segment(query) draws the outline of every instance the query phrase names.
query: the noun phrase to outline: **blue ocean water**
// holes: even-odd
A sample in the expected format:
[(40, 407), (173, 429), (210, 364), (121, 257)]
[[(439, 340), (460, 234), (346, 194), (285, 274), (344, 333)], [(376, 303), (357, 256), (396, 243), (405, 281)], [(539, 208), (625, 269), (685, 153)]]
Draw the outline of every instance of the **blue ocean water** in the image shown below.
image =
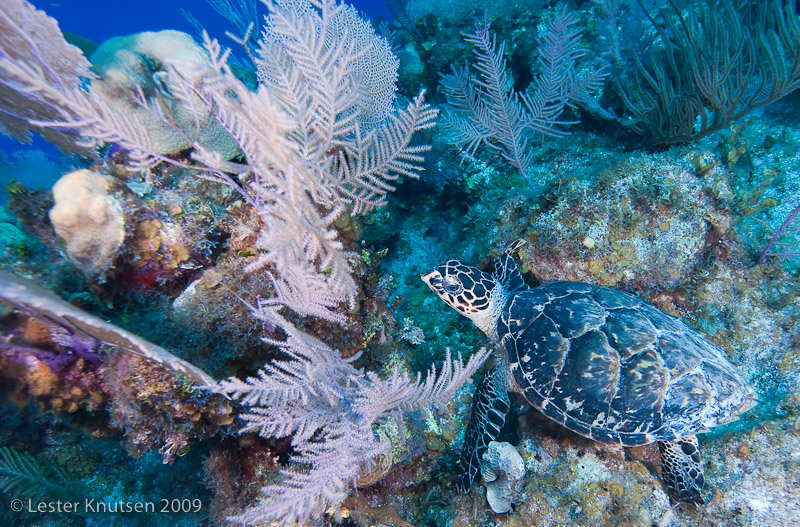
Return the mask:
[[(159, 31), (165, 29), (174, 29), (194, 34), (195, 27), (188, 22), (183, 12), (188, 10), (213, 35), (220, 39), (224, 38), (224, 32), (231, 29), (226, 20), (206, 2), (200, 1), (188, 2), (145, 0), (136, 3), (135, 8), (128, 4), (104, 2), (97, 0), (78, 0), (58, 2), (51, 2), (44, 0), (35, 0), (32, 4), (46, 12), (58, 21), (62, 30), (78, 34), (99, 43), (111, 37), (130, 34), (143, 31)], [(368, 1), (350, 2), (355, 7), (370, 17), (380, 16), (387, 17), (391, 16), (383, 2)]]

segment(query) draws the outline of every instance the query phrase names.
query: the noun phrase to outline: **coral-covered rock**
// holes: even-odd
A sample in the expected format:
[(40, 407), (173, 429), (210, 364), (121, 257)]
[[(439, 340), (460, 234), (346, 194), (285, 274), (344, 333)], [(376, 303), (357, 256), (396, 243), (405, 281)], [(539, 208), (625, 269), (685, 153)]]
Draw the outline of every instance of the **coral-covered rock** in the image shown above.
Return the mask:
[(630, 284), (640, 288), (671, 289), (693, 271), (708, 251), (724, 249), (731, 230), (730, 211), (725, 209), (725, 201), (731, 199), (731, 191), (721, 170), (713, 170), (699, 178), (686, 158), (666, 160), (651, 156), (640, 155), (623, 160), (597, 176), (598, 180), (591, 190), (558, 201), (554, 207), (537, 216), (530, 229), (531, 241), (537, 250), (524, 257), (524, 266), (544, 281), (567, 280), (588, 282), (614, 287)]
[(110, 356), (104, 376), (112, 398), (111, 418), (114, 426), (125, 432), (124, 444), (127, 451), (136, 458), (146, 451), (158, 449), (165, 463), (171, 463), (188, 451), (190, 441), (199, 437), (211, 436), (218, 432), (220, 427), (231, 424), (233, 420), (231, 404), (221, 396), (192, 388), (190, 383), (154, 362), (134, 354), (116, 353)]
[(21, 405), (34, 401), (42, 408), (55, 412), (75, 413), (78, 409), (97, 411), (108, 399), (100, 371), (99, 356), (87, 352), (87, 342), (67, 332), (60, 326), (42, 317), (27, 316), (12, 310), (0, 316), (0, 374), (6, 395), (14, 404)]
[(521, 480), (525, 474), (525, 463), (516, 449), (510, 443), (491, 441), (483, 457), (481, 465), (481, 472), (486, 488), (486, 496), (489, 504), (494, 512), (500, 514), (511, 511), (512, 502), (521, 485)]

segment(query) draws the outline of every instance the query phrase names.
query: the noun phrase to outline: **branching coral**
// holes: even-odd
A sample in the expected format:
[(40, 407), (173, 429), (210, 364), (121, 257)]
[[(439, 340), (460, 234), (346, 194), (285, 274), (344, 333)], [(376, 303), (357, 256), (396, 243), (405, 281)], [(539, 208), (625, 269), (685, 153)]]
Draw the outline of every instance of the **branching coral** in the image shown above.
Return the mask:
[(681, 143), (693, 141), (719, 130), (753, 110), (774, 102), (800, 87), (800, 27), (794, 2), (782, 0), (747, 1), (735, 0), (716, 0), (709, 2), (690, 3), (685, 10), (678, 2), (670, 1), (667, 8), (659, 11), (643, 10), (659, 37), (644, 49), (630, 75), (618, 77), (614, 83), (623, 100), (627, 116), (619, 121), (652, 144)]
[[(453, 362), (449, 350), (440, 373), (433, 366), (423, 383), (419, 376), (414, 380), (404, 373), (397, 373), (384, 380), (371, 372), (363, 373), (322, 342), (304, 333), (287, 329), (287, 340), (279, 345), (291, 360), (265, 365), (257, 377), (243, 381), (233, 378), (221, 383), (222, 391), (251, 409), (242, 416), (246, 424), (240, 431), (256, 431), (263, 437), (291, 437), (294, 454), (290, 466), (284, 470), (281, 484), (265, 487), (258, 503), (232, 520), (247, 525), (267, 521), (277, 521), (282, 526), (319, 517), (329, 506), (337, 504), (347, 496), (348, 487), (353, 487), (361, 476), (368, 473), (390, 448), (389, 441), (380, 441), (374, 430), (376, 425), (401, 412), (409, 412), (448, 402), (456, 391), (477, 369), (490, 353), (484, 350), (472, 356), (465, 365), (460, 357)], [(261, 310), (262, 314), (275, 320), (275, 314)], [(287, 324), (276, 320), (285, 329)]]
[(466, 148), (468, 153), (473, 153), (482, 144), (496, 149), (518, 170), (533, 191), (536, 192), (529, 173), (533, 160), (533, 152), (529, 149), (531, 137), (538, 134), (560, 137), (568, 135), (561, 127), (572, 123), (561, 118), (565, 107), (588, 102), (603, 85), (606, 73), (601, 69), (588, 69), (582, 72), (577, 61), (587, 53), (579, 44), (580, 31), (574, 28), (578, 20), (565, 8), (550, 25), (540, 44), (540, 59), (541, 71), (530, 94), (516, 92), (506, 70), (505, 43), (498, 44), (485, 21), (478, 24), (474, 33), (465, 35), (465, 39), (476, 46), (477, 69), (481, 77), (476, 80), (471, 77), (468, 68), (454, 69), (452, 74), (444, 76), (442, 83), (449, 106), (444, 123), (452, 142)]
[[(51, 120), (62, 100), (59, 91), (70, 93), (79, 89), (83, 82), (94, 77), (89, 68), (90, 64), (78, 48), (67, 43), (61, 35), (57, 22), (24, 0), (8, 0), (0, 12), (0, 71), (4, 72), (0, 85), (0, 130), (23, 142), (31, 142), (31, 131), (38, 132), (45, 139), (66, 152), (90, 155), (90, 150), (76, 143), (75, 128), (55, 129), (34, 123), (39, 120)], [(50, 88), (44, 90), (37, 90), (23, 80), (26, 75), (33, 75)]]

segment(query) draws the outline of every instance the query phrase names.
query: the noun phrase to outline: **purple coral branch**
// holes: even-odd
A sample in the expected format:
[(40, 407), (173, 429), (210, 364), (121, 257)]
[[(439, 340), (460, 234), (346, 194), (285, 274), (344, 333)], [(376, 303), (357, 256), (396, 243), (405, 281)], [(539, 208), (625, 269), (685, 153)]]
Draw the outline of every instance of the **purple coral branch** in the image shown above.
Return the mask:
[(56, 73), (42, 57), (36, 44), (26, 33), (5, 14), (0, 10), (0, 15), (5, 19), (9, 26), (13, 28), (29, 45), (33, 54), (37, 61), (50, 75), (59, 87), (63, 88), (64, 85), (61, 79)]
[[(0, 85), (22, 94), (35, 101), (46, 106), (50, 109), (56, 111), (62, 111), (59, 107), (51, 103), (43, 97), (31, 92), (34, 90), (26, 90), (24, 86), (17, 83), (1, 80), (0, 81)], [(26, 116), (17, 115), (5, 109), (0, 109), (5, 114), (24, 120), (28, 120), (31, 118)]]
[(795, 219), (800, 212), (800, 204), (792, 210), (778, 229), (774, 231), (770, 229), (772, 236), (766, 246), (761, 253), (758, 263), (761, 264), (765, 263), (767, 258), (771, 256), (776, 256), (782, 259), (794, 260), (794, 257), (800, 255), (800, 250), (789, 248), (785, 250), (780, 250), (776, 252), (772, 252), (773, 247), (777, 246), (780, 247), (787, 245), (785, 242), (780, 242), (780, 238), (788, 234), (796, 234), (800, 229), (800, 225), (792, 225)]

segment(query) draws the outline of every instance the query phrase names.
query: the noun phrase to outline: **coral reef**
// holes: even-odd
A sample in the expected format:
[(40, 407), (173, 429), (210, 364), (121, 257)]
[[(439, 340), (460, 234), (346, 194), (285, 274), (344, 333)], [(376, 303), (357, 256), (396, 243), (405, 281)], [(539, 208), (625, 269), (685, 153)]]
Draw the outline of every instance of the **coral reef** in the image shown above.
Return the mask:
[[(765, 522), (788, 526), (797, 522), (796, 514), (759, 500), (747, 505), (728, 484), (745, 474), (737, 464), (743, 452), (750, 457), (749, 470), (773, 465), (780, 454), (748, 448), (761, 431), (778, 444), (794, 441), (798, 361), (795, 331), (800, 320), (796, 277), (779, 260), (756, 266), (758, 248), (767, 238), (756, 222), (741, 221), (743, 193), (750, 189), (724, 160), (732, 147), (723, 137), (691, 148), (674, 149), (660, 154), (625, 154), (582, 137), (541, 167), (542, 173), (557, 177), (551, 196), (533, 215), (527, 202), (491, 186), (483, 187), (473, 203), (465, 192), (470, 213), (454, 218), (428, 204), (443, 197), (434, 195), (419, 208), (420, 217), (410, 217), (411, 231), (425, 232), (426, 225), (448, 225), (447, 229), (429, 230), (425, 240), (405, 231), (385, 259), (394, 284), (411, 284), (424, 260), (479, 252), (482, 240), (464, 235), (454, 248), (446, 233), (471, 233), (473, 217), (492, 217), (480, 230), (500, 251), (508, 241), (524, 235), (531, 243), (519, 253), (527, 273), (542, 281), (565, 279), (612, 285), (633, 291), (706, 333), (741, 368), (760, 393), (761, 405), (718, 433), (699, 435), (711, 500), (706, 506), (673, 506), (658, 480), (658, 453), (654, 446), (622, 450), (599, 446), (562, 431), (535, 413), (524, 416), (508, 432), (525, 457), (528, 473), (518, 506), (508, 516), (491, 514), (478, 488), (465, 497), (455, 494), (455, 475), (431, 477), (414, 482), (415, 494), (428, 495), (434, 485), (443, 484), (446, 505), (435, 505), (431, 515), (452, 518), (452, 525), (551, 525), (555, 523), (586, 525), (759, 525)], [(425, 336), (425, 347), (469, 338), (469, 329), (444, 311), (432, 322), (427, 318), (413, 318)], [(786, 176), (771, 177), (770, 183), (794, 185), (793, 169), (776, 156), (750, 146), (750, 158), (759, 174), (764, 165), (786, 167)], [(759, 468), (750, 481), (776, 486), (778, 496), (799, 470), (790, 463), (768, 475)], [(405, 518), (416, 523), (422, 517), (409, 497), (387, 501)], [(413, 314), (432, 309), (414, 295), (404, 297), (398, 312)], [(763, 132), (783, 126), (764, 119)], [(778, 194), (769, 185), (760, 200)], [(359, 517), (360, 511), (354, 506), (350, 517)]]
[[(667, 289), (675, 286), (681, 278), (687, 276), (709, 250), (726, 250), (722, 241), (729, 236), (732, 227), (731, 212), (723, 203), (732, 200), (733, 195), (723, 171), (719, 168), (708, 171), (702, 178), (697, 176), (688, 156), (671, 162), (648, 155), (631, 155), (593, 176), (595, 182), (590, 185), (576, 180), (573, 188), (567, 192), (572, 198), (557, 201), (550, 209), (539, 214), (529, 228), (528, 235), (533, 241), (536, 250), (522, 255), (525, 268), (546, 281), (558, 280), (591, 281), (609, 286), (629, 284), (637, 288)], [(576, 173), (577, 165), (565, 160), (557, 169), (564, 173)], [(598, 200), (596, 192), (603, 190)]]
[(196, 367), (173, 356), (161, 348), (81, 311), (53, 295), (17, 278), (0, 273), (3, 312), (0, 321), (3, 336), (0, 348), (0, 375), (8, 380), (8, 397), (19, 405), (34, 400), (49, 411), (72, 414), (81, 411), (93, 413), (107, 412), (110, 418), (105, 425), (99, 420), (92, 424), (93, 428), (124, 432), (128, 451), (137, 456), (147, 450), (158, 449), (167, 464), (188, 450), (190, 440), (213, 435), (233, 421), (231, 403), (220, 396), (194, 386), (198, 381), (207, 386), (215, 381)]
[(220, 433), (220, 428), (233, 423), (233, 409), (230, 402), (218, 395), (212, 395), (193, 388), (190, 383), (152, 362), (132, 354), (117, 353), (111, 355), (103, 372), (104, 381), (113, 403), (111, 410), (111, 426), (124, 432), (124, 446), (132, 456), (138, 457), (145, 451), (158, 450), (165, 464), (175, 462), (176, 458), (185, 455), (193, 441)]
[[(23, 515), (0, 511), (8, 525), (227, 525), (239, 523), (350, 527), (385, 526), (790, 526), (799, 525), (800, 377), (800, 263), (764, 248), (799, 203), (800, 121), (796, 94), (727, 126), (732, 110), (649, 108), (645, 121), (628, 120), (625, 108), (641, 109), (642, 85), (619, 85), (640, 75), (649, 49), (660, 59), (676, 53), (658, 35), (675, 34), (679, 15), (693, 32), (699, 19), (732, 2), (681, 3), (681, 12), (648, 20), (635, 0), (572, 2), (569, 18), (559, 2), (393, 1), (395, 20), (373, 26), (357, 9), (333, 0), (276, 0), (244, 13), (250, 2), (225, 2), (243, 52), (225, 50), (211, 30), (201, 43), (173, 30), (112, 38), (87, 60), (46, 14), (22, 0), (7, 0), (0, 15), (0, 122), (3, 132), (25, 142), (34, 131), (63, 150), (86, 156), (53, 160), (36, 151), (2, 156), (8, 201), (0, 211), (0, 391), (0, 472), (21, 460), (47, 484), (75, 484), (83, 497), (107, 500), (200, 499), (202, 509), (180, 514), (108, 516)], [(739, 420), (699, 437), (710, 501), (703, 505), (673, 504), (661, 484), (657, 446), (622, 449), (580, 438), (535, 412), (510, 414), (499, 440), (521, 456), (525, 471), (511, 499), (496, 500), (503, 476), (464, 495), (457, 490), (457, 464), (475, 384), (467, 381), (494, 344), (428, 293), (419, 274), (452, 257), (490, 267), (510, 240), (529, 241), (518, 254), (526, 281), (578, 280), (630, 291), (708, 335), (746, 375), (761, 403)], [(454, 149), (435, 120), (447, 97), (440, 75), (474, 58), (473, 45), (479, 43), (486, 77), (460, 80), (478, 119), (487, 130), (464, 131), (482, 145), (479, 159)], [(780, 71), (781, 60), (796, 65), (796, 22), (785, 24), (771, 41), (748, 43), (774, 50), (755, 72)], [(691, 143), (653, 152), (625, 132), (661, 122), (683, 127), (660, 127), (653, 140), (690, 139)], [(610, 64), (601, 104), (565, 96), (597, 77), (602, 57)], [(770, 0), (723, 20), (795, 14), (786, 1)], [(785, 69), (786, 78), (750, 95), (782, 96), (797, 75)], [(696, 62), (686, 60), (654, 90), (685, 78)], [(789, 256), (798, 246), (791, 228), (779, 240)], [(550, 115), (531, 131), (525, 115)], [(504, 128), (513, 109), (520, 110), (516, 129)], [(227, 377), (219, 393), (201, 389)], [(468, 42), (461, 36), (485, 16)], [(476, 351), (469, 360), (453, 359), (464, 350)], [(537, 100), (555, 105), (537, 114)], [(768, 99), (746, 99), (746, 110)]]

